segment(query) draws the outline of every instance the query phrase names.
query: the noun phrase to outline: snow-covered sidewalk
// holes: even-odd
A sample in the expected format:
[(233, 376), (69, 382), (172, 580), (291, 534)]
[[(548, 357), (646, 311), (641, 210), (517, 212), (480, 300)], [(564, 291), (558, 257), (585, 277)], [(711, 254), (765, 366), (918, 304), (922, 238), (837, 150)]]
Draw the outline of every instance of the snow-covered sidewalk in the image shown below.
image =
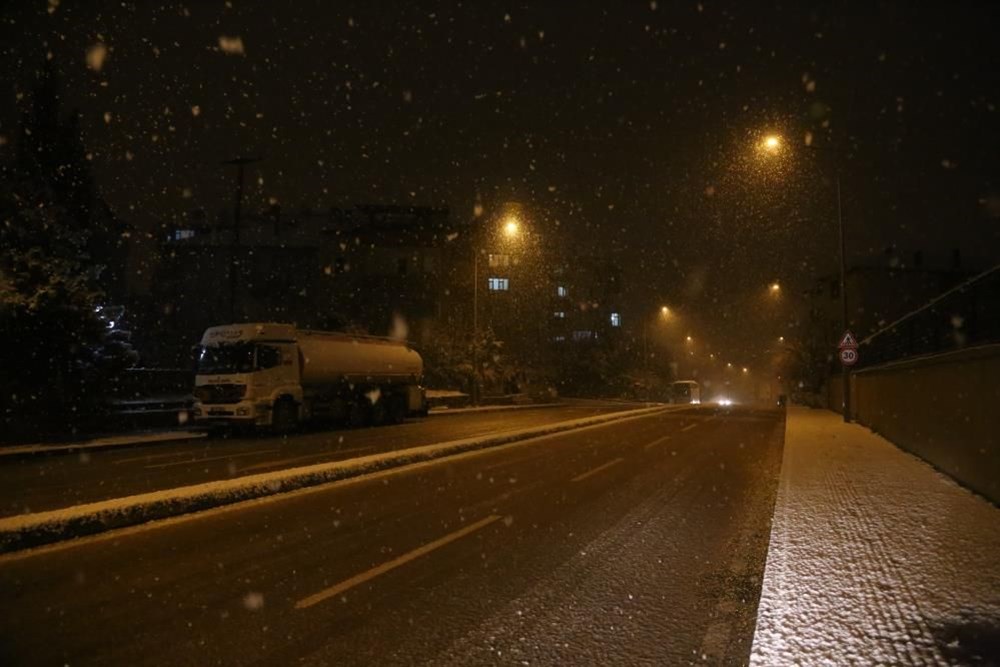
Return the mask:
[(788, 412), (784, 455), (751, 660), (756, 665), (875, 664), (991, 664), (1000, 645), (1000, 509), (956, 484), (927, 464), (861, 426), (844, 424), (834, 412), (791, 407)]

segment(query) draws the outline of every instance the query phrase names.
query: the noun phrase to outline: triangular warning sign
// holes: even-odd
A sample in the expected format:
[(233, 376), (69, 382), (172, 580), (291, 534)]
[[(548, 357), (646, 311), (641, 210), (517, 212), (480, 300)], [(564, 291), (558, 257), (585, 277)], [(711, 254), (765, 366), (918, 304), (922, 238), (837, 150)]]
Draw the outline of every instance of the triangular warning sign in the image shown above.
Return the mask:
[(843, 335), (838, 345), (838, 349), (853, 348), (857, 348), (858, 344), (856, 339), (851, 331), (847, 330)]

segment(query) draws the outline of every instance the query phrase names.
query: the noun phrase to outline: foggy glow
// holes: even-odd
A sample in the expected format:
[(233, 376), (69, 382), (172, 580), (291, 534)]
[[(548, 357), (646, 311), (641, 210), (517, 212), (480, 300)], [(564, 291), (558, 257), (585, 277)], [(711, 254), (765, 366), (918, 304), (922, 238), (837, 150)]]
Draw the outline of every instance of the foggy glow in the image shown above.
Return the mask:
[(520, 229), (520, 224), (516, 217), (511, 216), (507, 218), (503, 226), (503, 230), (505, 235), (510, 238), (516, 237), (519, 233)]

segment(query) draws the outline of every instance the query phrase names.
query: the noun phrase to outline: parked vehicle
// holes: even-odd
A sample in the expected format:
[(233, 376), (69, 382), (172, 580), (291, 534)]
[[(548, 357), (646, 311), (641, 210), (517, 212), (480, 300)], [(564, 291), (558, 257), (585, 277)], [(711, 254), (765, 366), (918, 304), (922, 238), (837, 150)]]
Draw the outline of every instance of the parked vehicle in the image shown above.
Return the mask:
[(354, 426), (399, 423), (409, 415), (425, 415), (427, 410), (425, 392), (420, 385), (423, 369), (422, 357), (404, 342), (386, 338), (299, 329), (291, 324), (269, 323), (247, 323), (210, 327), (204, 334), (198, 350), (193, 412), (196, 422), (251, 426), (286, 431), (303, 421), (324, 419), (346, 422)]

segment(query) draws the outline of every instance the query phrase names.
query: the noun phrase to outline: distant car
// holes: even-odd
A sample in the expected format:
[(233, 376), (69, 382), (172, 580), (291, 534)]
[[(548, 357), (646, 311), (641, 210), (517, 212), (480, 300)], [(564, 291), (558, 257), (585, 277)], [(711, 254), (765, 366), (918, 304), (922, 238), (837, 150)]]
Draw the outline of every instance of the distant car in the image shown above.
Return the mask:
[(787, 403), (787, 398), (785, 394), (779, 394), (777, 398), (777, 406), (780, 407), (785, 407)]

